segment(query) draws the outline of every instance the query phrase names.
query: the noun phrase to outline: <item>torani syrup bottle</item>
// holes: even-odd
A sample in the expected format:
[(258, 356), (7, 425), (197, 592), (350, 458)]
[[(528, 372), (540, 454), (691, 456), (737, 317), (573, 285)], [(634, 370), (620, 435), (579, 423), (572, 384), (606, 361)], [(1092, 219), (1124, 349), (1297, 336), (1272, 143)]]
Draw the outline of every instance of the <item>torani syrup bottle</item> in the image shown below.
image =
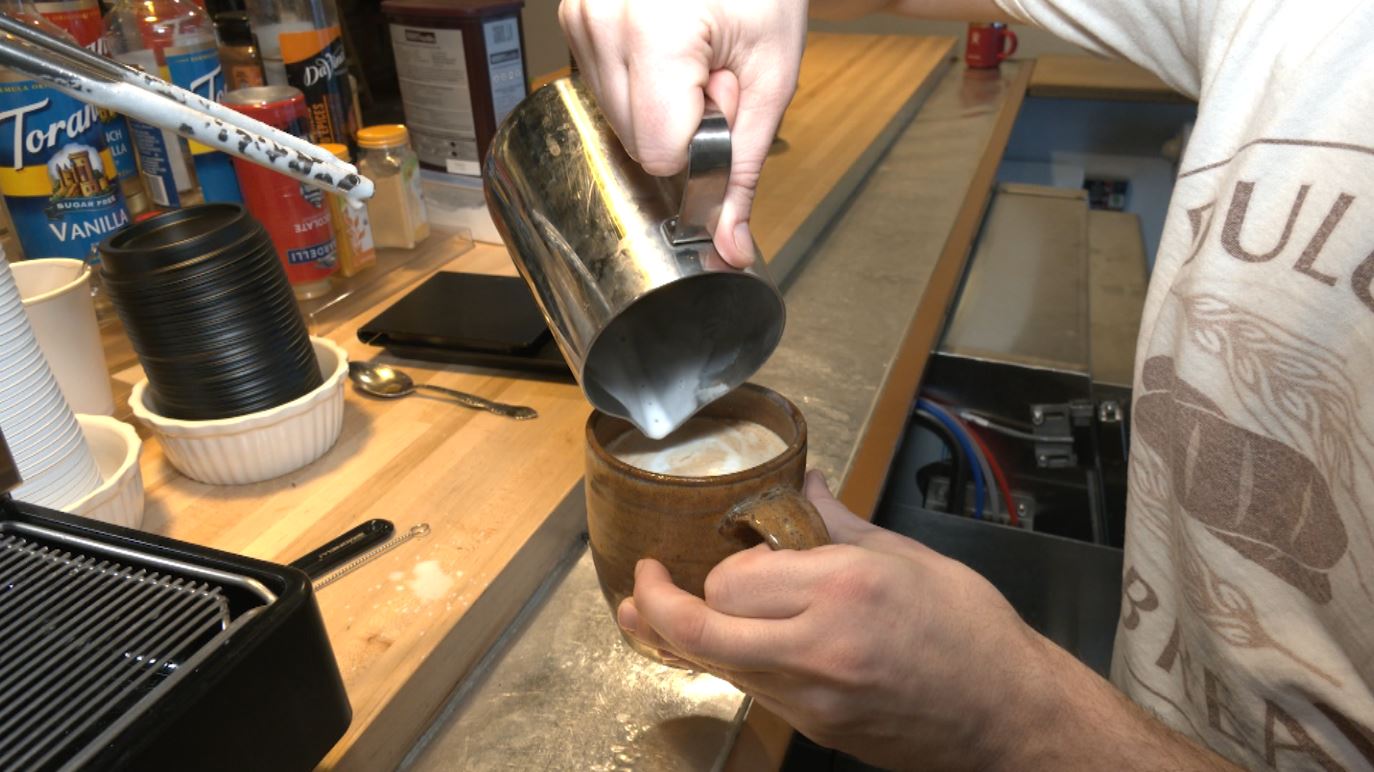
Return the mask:
[[(118, 0), (105, 19), (105, 40), (115, 58), (149, 72), (214, 102), (224, 93), (224, 79), (213, 24), (201, 7), (190, 0)], [(173, 208), (202, 200), (212, 202), (243, 202), (229, 156), (197, 142), (189, 142), (168, 131), (130, 119), (147, 195), (160, 207)], [(187, 160), (188, 152), (194, 168)]]
[[(66, 257), (94, 262), (98, 259), (94, 248), (100, 240), (128, 225), (130, 218), (117, 178), (115, 162), (107, 147), (97, 109), (18, 72), (0, 69), (0, 188), (26, 258)], [(2, 0), (0, 10), (57, 37), (76, 42), (69, 34), (44, 19), (32, 5), (22, 0)]]
[[(42, 16), (71, 35), (77, 44), (103, 56), (108, 56), (108, 51), (103, 39), (103, 25), (100, 6), (97, 0), (39, 0), (32, 5)], [(105, 135), (107, 147), (113, 158), (120, 186), (131, 214), (141, 213), (149, 207), (144, 194), (132, 145), (127, 120), (123, 115), (98, 107), (98, 113)]]

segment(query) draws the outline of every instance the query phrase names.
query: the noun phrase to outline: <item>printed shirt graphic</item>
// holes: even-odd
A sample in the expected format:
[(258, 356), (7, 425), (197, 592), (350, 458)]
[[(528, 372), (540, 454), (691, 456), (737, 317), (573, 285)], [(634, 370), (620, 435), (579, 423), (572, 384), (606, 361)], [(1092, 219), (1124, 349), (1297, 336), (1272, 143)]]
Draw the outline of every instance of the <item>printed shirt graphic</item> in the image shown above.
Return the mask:
[(1248, 768), (1288, 770), (1374, 769), (1374, 45), (1374, 3), (1364, 0), (999, 0), (1007, 12), (1097, 51), (1134, 60), (1200, 100), (1198, 120), (1181, 166), (1147, 301), (1137, 350), (1123, 602), (1113, 670), (1115, 684), (1167, 723)]

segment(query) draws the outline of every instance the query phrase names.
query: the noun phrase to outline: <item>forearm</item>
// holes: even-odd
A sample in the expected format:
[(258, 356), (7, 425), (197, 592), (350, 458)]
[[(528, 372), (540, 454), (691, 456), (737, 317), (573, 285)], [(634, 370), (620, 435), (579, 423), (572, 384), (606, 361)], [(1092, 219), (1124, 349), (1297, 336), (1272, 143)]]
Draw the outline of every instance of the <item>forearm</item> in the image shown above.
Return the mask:
[(1031, 647), (1032, 672), (1012, 687), (1021, 699), (1006, 703), (1011, 714), (1002, 725), (998, 769), (1055, 769), (1069, 772), (1108, 769), (1125, 772), (1166, 769), (1184, 772), (1238, 772), (1240, 768), (1158, 721), (1107, 682), (1062, 649), (1034, 633), (1034, 643)]
[(1004, 20), (1007, 16), (990, 0), (810, 0), (810, 14), (813, 18), (838, 21), (856, 19), (872, 13), (887, 13), (933, 20), (982, 21)]

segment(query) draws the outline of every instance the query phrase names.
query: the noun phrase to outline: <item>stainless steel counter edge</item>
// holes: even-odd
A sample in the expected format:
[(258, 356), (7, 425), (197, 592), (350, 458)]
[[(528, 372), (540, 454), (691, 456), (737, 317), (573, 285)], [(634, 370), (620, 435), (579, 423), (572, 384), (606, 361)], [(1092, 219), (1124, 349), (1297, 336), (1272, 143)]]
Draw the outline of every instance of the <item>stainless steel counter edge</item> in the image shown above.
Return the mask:
[[(811, 463), (838, 484), (847, 473), (860, 437), (963, 202), (1019, 65), (1007, 63), (1000, 73), (967, 73), (962, 66), (951, 67), (833, 223), (822, 234), (785, 287), (790, 319), (782, 344), (756, 380), (789, 395), (804, 410), (810, 427)], [(587, 549), (579, 544), (450, 700), (434, 724), (401, 765), (412, 770), (576, 769), (596, 772), (628, 769), (697, 770), (721, 767), (747, 713), (748, 699), (728, 684), (708, 675), (675, 670), (652, 663), (630, 651), (621, 641), (599, 589)], [(582, 491), (577, 485), (562, 506), (580, 506)]]

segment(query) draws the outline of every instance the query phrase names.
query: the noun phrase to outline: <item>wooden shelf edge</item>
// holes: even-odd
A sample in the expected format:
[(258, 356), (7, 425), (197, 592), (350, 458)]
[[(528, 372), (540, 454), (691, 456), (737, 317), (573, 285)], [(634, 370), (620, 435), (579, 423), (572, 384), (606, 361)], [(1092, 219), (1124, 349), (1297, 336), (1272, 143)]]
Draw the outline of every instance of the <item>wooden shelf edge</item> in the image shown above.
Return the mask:
[(1152, 73), (1130, 62), (1089, 56), (1045, 55), (1030, 63), (1033, 72), (1027, 88), (1027, 96), (1038, 98), (1193, 104), (1195, 100), (1179, 92)]

